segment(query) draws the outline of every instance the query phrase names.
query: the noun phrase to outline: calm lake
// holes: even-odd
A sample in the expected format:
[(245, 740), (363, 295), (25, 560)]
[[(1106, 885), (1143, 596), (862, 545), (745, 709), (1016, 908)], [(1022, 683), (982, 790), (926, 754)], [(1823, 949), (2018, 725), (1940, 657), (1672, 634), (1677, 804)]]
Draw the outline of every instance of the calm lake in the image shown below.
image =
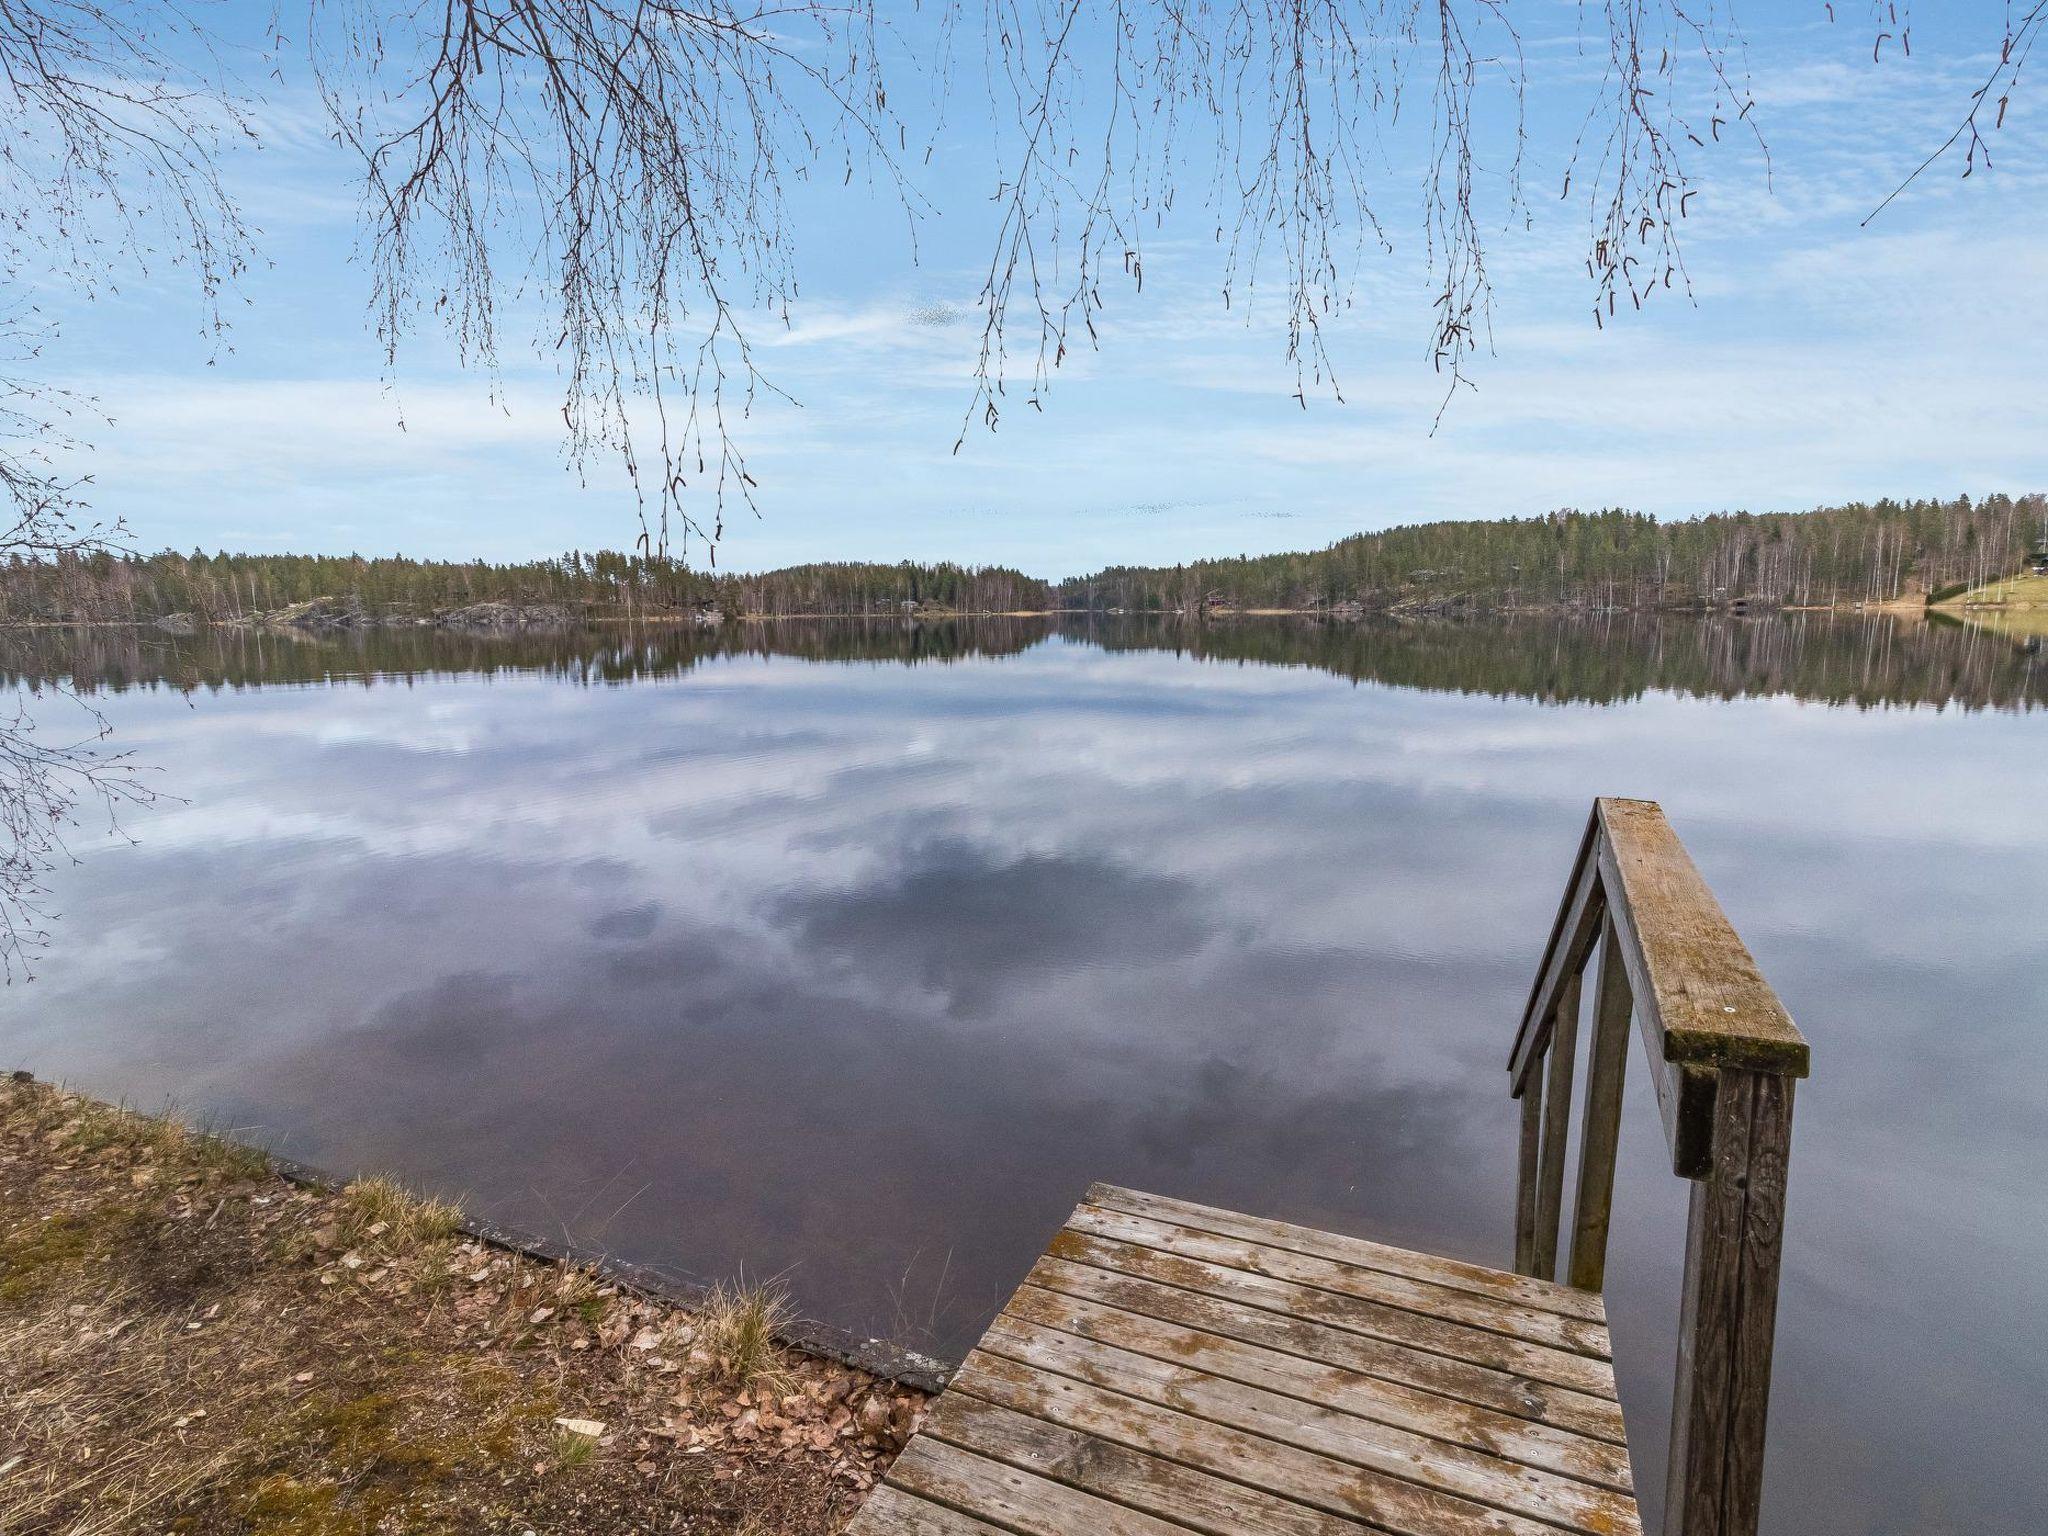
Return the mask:
[[(171, 798), (127, 820), (134, 846), (84, 833), (54, 882), (59, 919), (35, 980), (0, 996), (0, 1063), (152, 1107), (169, 1098), (322, 1168), (391, 1171), (493, 1216), (695, 1277), (783, 1275), (810, 1316), (952, 1357), (965, 1350), (1091, 1180), (1102, 1179), (1503, 1265), (1510, 1260), (1516, 1113), (1505, 1093), (1508, 1045), (1594, 794), (1658, 798), (1814, 1048), (1795, 1128), (1765, 1520), (1772, 1532), (2033, 1532), (2048, 1504), (2048, 1049), (2048, 657), (1979, 630), (1795, 615), (1772, 619), (1325, 627), (1289, 620), (1177, 629), (1135, 621), (746, 626), (729, 639), (668, 630), (493, 640), (405, 632), (337, 640), (105, 631), (11, 642), (15, 677), (75, 679)], [(1608, 1282), (1616, 1352), (1648, 1515), (1660, 1490), (1686, 1206), (1634, 1046)]]

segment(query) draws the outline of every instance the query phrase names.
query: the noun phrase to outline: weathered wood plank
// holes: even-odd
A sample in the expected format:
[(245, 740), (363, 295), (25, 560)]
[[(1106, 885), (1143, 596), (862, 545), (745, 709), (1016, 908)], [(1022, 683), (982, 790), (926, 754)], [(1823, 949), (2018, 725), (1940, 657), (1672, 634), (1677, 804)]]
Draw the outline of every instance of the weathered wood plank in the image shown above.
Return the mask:
[(1604, 925), (1600, 966), (1595, 987), (1592, 1040), (1590, 1045), (1572, 1238), (1567, 1268), (1568, 1284), (1588, 1292), (1598, 1292), (1603, 1285), (1633, 1001), (1614, 923), (1610, 918)]
[(1603, 1322), (1522, 1307), (1516, 1303), (1271, 1246), (1084, 1204), (1067, 1220), (1069, 1230), (1374, 1301), (1438, 1321), (1453, 1322), (1516, 1339), (1604, 1359), (1609, 1357), (1609, 1338)]
[(1365, 1529), (1356, 1522), (1168, 1460), (1146, 1454), (958, 1392), (943, 1394), (922, 1433), (978, 1454), (1217, 1536), (1360, 1536)]
[(1724, 1069), (1718, 1092), (1714, 1161), (1710, 1175), (1692, 1188), (1664, 1523), (1666, 1536), (1753, 1536), (1760, 1502), (1764, 1430), (1769, 1391), (1793, 1082), (1779, 1074)]
[(1530, 1270), (1539, 1280), (1554, 1282), (1568, 1141), (1582, 984), (1581, 974), (1572, 973), (1557, 993), (1556, 1014), (1551, 1030), (1544, 1090), (1544, 1105), (1537, 1183), (1537, 1209)]
[(1520, 1092), (1521, 1111), (1520, 1117), (1515, 1227), (1514, 1266), (1518, 1275), (1532, 1280), (1537, 1212), (1537, 1189), (1542, 1109), (1541, 1079), (1533, 1079)]
[(1714, 1067), (1739, 1067), (1799, 1077), (1809, 1072), (1810, 1050), (1655, 802), (1604, 798), (1596, 802), (1602, 878), (1621, 930), (1638, 1006), (1656, 1022), (1663, 1059)]
[(846, 1531), (845, 1536), (1008, 1536), (1001, 1528), (884, 1483), (870, 1491)]
[(1676, 1176), (1692, 1179), (1705, 1177), (1711, 1158), (1717, 1071), (1713, 1067), (1672, 1061), (1667, 1058), (1663, 1022), (1652, 997), (1640, 991), (1648, 974), (1640, 937), (1626, 908), (1614, 912), (1612, 922), (1635, 1003), (1634, 1016), (1648, 1063), (1648, 1073), (1656, 1098)]
[(1189, 1527), (1126, 1507), (1010, 1465), (983, 1457), (932, 1437), (919, 1435), (908, 1444), (889, 1471), (888, 1484), (938, 1503), (976, 1511), (979, 1516), (1021, 1536), (1186, 1536)]
[(1754, 1098), (1754, 1075), (1731, 1076), (1718, 1093), (1722, 1134), (1709, 1176), (1693, 1185), (1690, 1201), (1666, 1492), (1665, 1529), (1669, 1536), (1716, 1531), (1729, 1422), (1727, 1388), (1732, 1356), (1732, 1325), (1739, 1296), (1740, 1244), (1748, 1150), (1747, 1125)]
[(1013, 1295), (1004, 1315), (1137, 1354), (1455, 1445), (1465, 1452), (1515, 1463), (1625, 1492), (1631, 1491), (1629, 1462), (1624, 1448), (1454, 1401), (1353, 1371), (1028, 1285)]
[(1137, 1245), (1098, 1238), (1065, 1228), (1048, 1245), (1052, 1256), (1319, 1322), (1508, 1373), (1602, 1397), (1614, 1397), (1613, 1369), (1603, 1360), (1441, 1320), (1363, 1299)]
[[(1049, 1256), (1039, 1259), (1026, 1281), (1032, 1286), (1257, 1345), (1377, 1379), (1389, 1385), (1499, 1414), (1624, 1446), (1626, 1430), (1617, 1402), (1320, 1323), (1286, 1311), (1273, 1311)], [(1491, 1421), (1482, 1415), (1476, 1422), (1484, 1428)]]
[(1687, 1180), (1704, 1177), (1710, 1164), (1717, 1074), (1711, 1067), (1664, 1062), (1639, 1009), (1636, 1016), (1649, 1060), (1649, 1072), (1669, 1146), (1674, 1174)]
[(1748, 1536), (1758, 1528), (1789, 1163), (1794, 1080), (1775, 1074), (1757, 1074), (1750, 1132), (1751, 1146), (1739, 1292), (1742, 1306), (1734, 1344), (1729, 1450), (1724, 1497), (1726, 1536)]
[(1617, 1533), (1640, 1530), (1633, 1500), (1627, 1495), (1258, 1388), (1050, 1329), (1006, 1312), (985, 1333), (980, 1350), (1260, 1436), (1484, 1504), (1576, 1530)]
[(1599, 1297), (1574, 1289), (1455, 1260), (1415, 1252), (1364, 1239), (1238, 1213), (1207, 1205), (1099, 1183), (1089, 1189), (1084, 1203), (1224, 1236), (1232, 1237), (1481, 1295), (1504, 1302), (1605, 1324), (1604, 1306)]
[(1582, 838), (1548, 942), (1516, 1033), (1509, 1064), (1512, 1092), (1516, 1097), (1524, 1093), (1534, 1061), (1547, 1042), (1556, 1014), (1556, 1000), (1567, 977), (1576, 976), (1583, 967), (1584, 955), (1596, 938), (1603, 899), (1597, 854), (1600, 824), (1597, 803)]
[(1024, 1364), (979, 1349), (968, 1356), (950, 1389), (1165, 1459), (1268, 1489), (1311, 1507), (1354, 1518), (1397, 1536), (1559, 1536), (1557, 1527), (1431, 1489), (1072, 1378), (1050, 1375)]

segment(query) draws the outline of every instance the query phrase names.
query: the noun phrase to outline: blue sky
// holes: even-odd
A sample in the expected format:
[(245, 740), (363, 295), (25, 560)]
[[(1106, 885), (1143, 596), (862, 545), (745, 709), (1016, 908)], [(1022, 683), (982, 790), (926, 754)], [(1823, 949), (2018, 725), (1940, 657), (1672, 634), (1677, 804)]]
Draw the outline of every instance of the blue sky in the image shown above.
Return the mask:
[[(793, 206), (802, 301), (788, 319), (755, 324), (766, 374), (800, 405), (766, 405), (741, 428), (761, 511), (731, 523), (718, 563), (751, 570), (808, 559), (949, 558), (1063, 576), (1100, 566), (1311, 546), (1397, 522), (1623, 503), (1671, 518), (1727, 508), (1792, 509), (1848, 499), (2048, 487), (2048, 322), (2037, 299), (2048, 276), (2048, 102), (2022, 93), (2009, 112), (1990, 175), (1938, 165), (1867, 229), (1858, 224), (1947, 131), (1991, 63), (2005, 11), (1981, 0), (1914, 15), (1913, 54), (1872, 67), (1868, 18), (1802, 2), (1744, 17), (1750, 70), (1772, 165), (1740, 143), (1700, 156), (1686, 247), (1697, 303), (1670, 302), (1596, 330), (1584, 264), (1585, 203), (1556, 197), (1594, 68), (1578, 51), (1575, 5), (1531, 4), (1519, 16), (1530, 59), (1529, 227), (1502, 228), (1503, 206), (1487, 203), (1497, 295), (1492, 350), (1438, 427), (1415, 136), (1390, 132), (1374, 195), (1393, 252), (1370, 257), (1332, 338), (1346, 398), (1296, 404), (1276, 306), (1221, 304), (1212, 217), (1191, 196), (1147, 245), (1144, 293), (1108, 285), (1100, 349), (1071, 354), (1041, 414), (1012, 410), (995, 436), (972, 430), (955, 456), (979, 331), (974, 299), (994, 231), (995, 143), (974, 111), (954, 108), (914, 183), (929, 205), (913, 252), (900, 206), (868, 184), (815, 186)], [(406, 347), (391, 381), (369, 324), (350, 162), (329, 143), (309, 82), (251, 52), (236, 56), (264, 143), (229, 159), (229, 182), (260, 230), (261, 265), (237, 295), (231, 353), (213, 354), (196, 300), (172, 271), (126, 284), (119, 295), (53, 305), (62, 332), (47, 365), (110, 418), (89, 428), (97, 510), (124, 518), (138, 545), (515, 558), (630, 542), (638, 527), (632, 496), (609, 464), (581, 479), (564, 464), (557, 376), (537, 352), (508, 345), (497, 395), (430, 334)], [(223, 31), (262, 39), (269, 11), (237, 2), (218, 13)], [(899, 69), (922, 44), (914, 18), (891, 44)]]

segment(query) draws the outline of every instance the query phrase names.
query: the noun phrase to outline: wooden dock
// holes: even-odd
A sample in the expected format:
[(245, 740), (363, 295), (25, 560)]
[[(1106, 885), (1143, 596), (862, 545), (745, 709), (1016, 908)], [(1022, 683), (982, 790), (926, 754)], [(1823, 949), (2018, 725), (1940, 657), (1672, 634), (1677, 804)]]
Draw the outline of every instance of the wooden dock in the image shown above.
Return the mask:
[[(1097, 1183), (1040, 1257), (848, 1530), (851, 1536), (1630, 1536), (1642, 1531), (1601, 1295), (1628, 1023), (1638, 1022), (1677, 1174), (1693, 1180), (1670, 1463), (1664, 1483), (1664, 1536), (1749, 1536), (1756, 1529), (1793, 1078), (1806, 1074), (1806, 1047), (1653, 803), (1598, 801), (1511, 1052), (1511, 1094), (1524, 1102), (1514, 1273)], [(1587, 1061), (1567, 1284), (1555, 1283), (1575, 1068)], [(1581, 979), (1599, 952), (1591, 1038), (1576, 1050)]]
[(1039, 1536), (1183, 1536), (1187, 1532), (1357, 1536), (1361, 1525), (1388, 1532), (1619, 1536), (1640, 1530), (1600, 1298), (1556, 1284), (1100, 1184), (1093, 1187), (972, 1354), (848, 1534), (1029, 1532)]

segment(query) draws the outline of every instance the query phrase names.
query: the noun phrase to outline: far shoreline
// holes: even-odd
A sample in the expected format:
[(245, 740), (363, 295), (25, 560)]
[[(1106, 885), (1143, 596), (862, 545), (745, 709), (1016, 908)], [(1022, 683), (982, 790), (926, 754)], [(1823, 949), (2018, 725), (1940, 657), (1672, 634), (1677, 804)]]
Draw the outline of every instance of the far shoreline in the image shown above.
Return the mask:
[(188, 613), (126, 618), (90, 617), (19, 620), (0, 624), (0, 632), (131, 629), (182, 639), (204, 632), (233, 632), (311, 638), (370, 633), (428, 632), (486, 638), (566, 632), (581, 628), (635, 625), (702, 629), (708, 634), (737, 625), (797, 622), (932, 623), (986, 620), (1073, 619), (1136, 619), (1201, 624), (1246, 619), (1309, 619), (1335, 624), (1392, 621), (1599, 617), (1622, 615), (1752, 618), (1791, 614), (1924, 618), (1936, 615), (1961, 619), (2027, 605), (1951, 601), (1932, 603), (1919, 595), (1895, 601), (1821, 604), (1776, 603), (1748, 600), (1708, 604), (1648, 603), (1600, 606), (1566, 602), (1512, 605), (1457, 599), (1400, 600), (1392, 603), (1304, 607), (1207, 607), (1200, 610), (1067, 607), (1062, 608), (969, 610), (932, 607), (913, 610), (759, 612), (713, 615), (675, 609), (568, 613), (487, 623), (443, 622), (441, 616), (391, 619), (367, 616), (345, 622), (303, 623), (262, 613), (207, 620)]

